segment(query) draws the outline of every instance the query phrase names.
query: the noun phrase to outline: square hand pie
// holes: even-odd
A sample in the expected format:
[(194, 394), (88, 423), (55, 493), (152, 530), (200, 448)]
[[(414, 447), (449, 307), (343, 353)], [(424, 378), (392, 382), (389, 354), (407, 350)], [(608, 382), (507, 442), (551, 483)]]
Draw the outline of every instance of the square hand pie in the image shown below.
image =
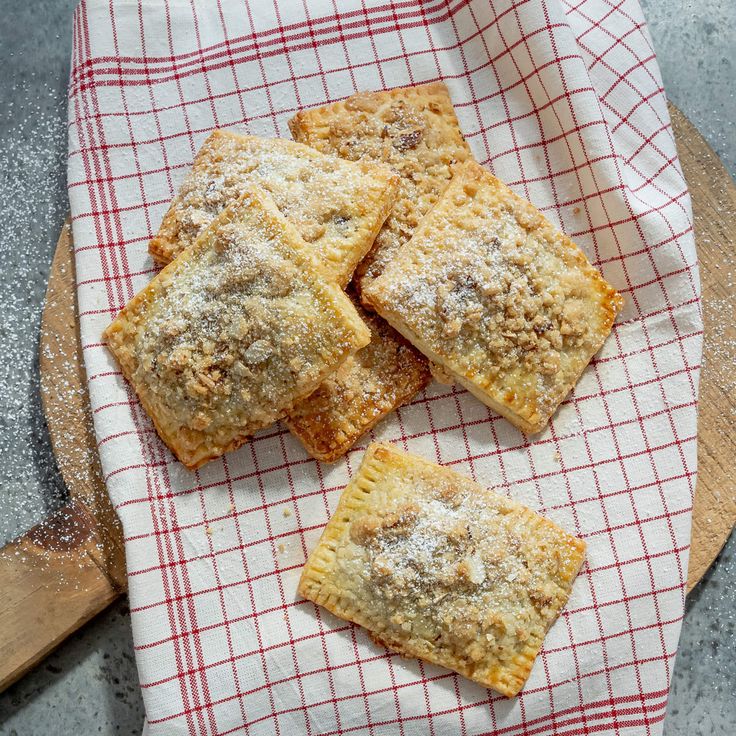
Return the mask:
[(472, 157), (461, 132), (446, 85), (438, 82), (413, 87), (374, 92), (357, 93), (345, 100), (319, 108), (300, 111), (289, 123), (293, 138), (326, 153), (331, 153), (352, 161), (372, 161), (387, 164), (400, 175), (399, 195), (384, 226), (379, 233), (373, 249), (356, 270), (356, 286), (360, 290), (379, 274), (395, 256), (450, 181), (454, 164)]
[(121, 312), (105, 332), (105, 339), (166, 444), (187, 467), (194, 468), (244, 443), (251, 434), (281, 418), (294, 403), (310, 393), (351, 354), (368, 343), (370, 334), (347, 296), (323, 274), (310, 249), (263, 191), (250, 189), (212, 221), (189, 249), (160, 272)]
[(287, 415), (286, 422), (292, 433), (298, 438), (313, 457), (324, 462), (333, 462), (346, 453), (355, 442), (389, 413), (407, 402), (428, 383), (430, 375), (425, 359), (382, 319), (357, 307), (357, 311), (371, 331), (371, 342), (349, 358), (308, 397), (297, 404)]
[(572, 241), (559, 231), (537, 210), (475, 162), (466, 162), (456, 170), (455, 177), (436, 205), (384, 273), (365, 290), (364, 297), (391, 324), (427, 356), (482, 401), (528, 434), (541, 431), (605, 340), (622, 305), (622, 298), (601, 276)]
[(356, 266), (371, 247), (392, 206), (397, 191), (398, 179), (388, 168), (368, 163), (348, 163), (289, 140), (241, 135), (230, 131), (216, 130), (207, 139), (198, 153), (191, 169), (164, 218), (158, 233), (149, 243), (149, 252), (159, 262), (168, 263), (193, 242), (204, 228), (248, 187), (257, 185), (268, 192), (283, 215), (292, 222), (302, 237), (322, 260), (331, 277), (344, 287), (348, 283)]
[(358, 473), (344, 491), (337, 508), (302, 573), (299, 594), (323, 606), (336, 615), (365, 627), (376, 641), (405, 656), (417, 657), (453, 670), (509, 697), (517, 694), (524, 685), (547, 632), (565, 604), (584, 557), (584, 543), (526, 507), (486, 489), (447, 468), (401, 452), (391, 445), (370, 445)]

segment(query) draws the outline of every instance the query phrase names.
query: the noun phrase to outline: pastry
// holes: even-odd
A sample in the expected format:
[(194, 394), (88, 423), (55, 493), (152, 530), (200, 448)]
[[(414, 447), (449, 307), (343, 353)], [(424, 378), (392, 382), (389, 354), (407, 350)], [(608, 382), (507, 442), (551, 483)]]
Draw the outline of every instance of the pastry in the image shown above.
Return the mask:
[[(354, 161), (387, 163), (400, 177), (398, 199), (376, 239), (374, 248), (357, 268), (354, 283), (357, 291), (375, 277), (408, 238), (450, 180), (452, 165), (469, 157), (470, 153), (459, 127), (446, 86), (439, 82), (414, 87), (356, 94), (346, 100), (323, 107), (299, 112), (289, 123), (294, 138), (321, 151)], [(374, 319), (371, 323), (373, 334), (371, 344), (348, 362), (288, 418), (289, 426), (313, 456), (326, 461), (335, 460), (383, 417), (412, 398), (428, 381), (429, 373), (423, 356), (409, 349), (397, 333)]]
[(293, 434), (298, 438), (313, 457), (325, 462), (333, 462), (346, 453), (357, 440), (389, 413), (407, 402), (428, 383), (430, 377), (426, 362), (413, 347), (381, 318), (366, 312), (356, 305), (359, 314), (371, 331), (371, 340), (369, 344), (350, 357), (307, 398), (299, 402), (287, 416), (286, 423)]
[(474, 161), (459, 166), (449, 187), (412, 237), (378, 278), (365, 288), (363, 296), (384, 318), (430, 359), (481, 400), (526, 433), (540, 432), (605, 340), (622, 305), (622, 298), (601, 276), (577, 246), (538, 211)]
[(121, 312), (105, 332), (105, 339), (166, 445), (190, 469), (241, 445), (251, 434), (282, 417), (295, 402), (309, 394), (350, 355), (368, 343), (370, 334), (347, 296), (325, 274), (312, 251), (264, 191), (252, 189), (245, 192), (207, 226), (188, 249), (158, 274)]
[(584, 558), (584, 543), (523, 505), (488, 490), (449, 469), (401, 452), (386, 443), (369, 446), (359, 471), (346, 488), (336, 510), (302, 572), (298, 593), (342, 618), (363, 626), (377, 642), (408, 657), (417, 657), (448, 668), (509, 697), (517, 694), (526, 682), (545, 635), (564, 607)]
[(328, 106), (300, 111), (289, 123), (293, 138), (324, 153), (330, 153), (352, 161), (386, 163), (400, 175), (399, 195), (369, 254), (356, 269), (356, 285), (359, 291), (381, 272), (407, 240), (451, 179), (453, 165), (472, 157), (460, 129), (445, 83), (436, 82), (412, 87), (373, 92), (362, 92)]
[(189, 172), (163, 220), (158, 233), (149, 243), (149, 252), (160, 263), (167, 263), (195, 241), (199, 234), (225, 206), (236, 199), (249, 186), (259, 186), (268, 192), (280, 210), (323, 261), (330, 276), (342, 286), (347, 284), (356, 266), (369, 250), (393, 203), (397, 187), (397, 177), (388, 168), (365, 162), (355, 164), (322, 154), (307, 146), (287, 140), (242, 135), (226, 130), (216, 130), (207, 139), (198, 153)]

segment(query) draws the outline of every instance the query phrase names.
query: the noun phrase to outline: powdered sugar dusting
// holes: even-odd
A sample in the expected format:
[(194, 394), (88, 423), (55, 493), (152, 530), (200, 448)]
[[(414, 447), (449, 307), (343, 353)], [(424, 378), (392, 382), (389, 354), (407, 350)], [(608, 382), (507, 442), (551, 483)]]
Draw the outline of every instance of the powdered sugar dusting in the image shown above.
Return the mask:
[(371, 245), (369, 234), (382, 222), (382, 212), (389, 197), (389, 173), (326, 156), (299, 144), (286, 140), (245, 137), (226, 131), (217, 131), (205, 143), (163, 223), (160, 235), (164, 238), (165, 260), (169, 260), (191, 244), (202, 231), (227, 205), (235, 200), (250, 186), (258, 186), (267, 190), (280, 210), (295, 226), (304, 240), (314, 246), (314, 252), (340, 283), (346, 284), (354, 268)]
[(486, 394), (492, 394), (498, 404), (513, 406), (531, 424), (541, 428), (608, 333), (618, 306), (618, 298), (577, 250), (568, 244), (532, 206), (515, 199), (509, 190), (493, 182), (476, 164), (466, 164), (401, 254), (365, 292), (365, 298), (390, 320), (405, 325), (431, 359), (441, 363), (448, 371)]

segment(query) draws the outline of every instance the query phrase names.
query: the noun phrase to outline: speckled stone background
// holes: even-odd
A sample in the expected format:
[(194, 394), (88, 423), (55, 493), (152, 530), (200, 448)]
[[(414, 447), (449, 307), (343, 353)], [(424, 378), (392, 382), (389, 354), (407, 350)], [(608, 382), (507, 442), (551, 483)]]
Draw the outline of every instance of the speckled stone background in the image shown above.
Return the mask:
[[(0, 544), (24, 531), (63, 503), (65, 492), (52, 460), (38, 396), (38, 330), (47, 274), (57, 236), (68, 207), (65, 189), (66, 115), (65, 95), (69, 64), (73, 0), (3, 0), (0, 21), (0, 216), (3, 226), (0, 230), (0, 411)], [(143, 717), (125, 601), (120, 601), (67, 641), (38, 668), (0, 696), (0, 735), (15, 736), (70, 734), (139, 734)], [(722, 159), (732, 175), (736, 176), (736, 0), (642, 0), (670, 99), (689, 116)], [(689, 598), (665, 727), (666, 736), (734, 736), (736, 727), (736, 536), (732, 538), (714, 567)]]

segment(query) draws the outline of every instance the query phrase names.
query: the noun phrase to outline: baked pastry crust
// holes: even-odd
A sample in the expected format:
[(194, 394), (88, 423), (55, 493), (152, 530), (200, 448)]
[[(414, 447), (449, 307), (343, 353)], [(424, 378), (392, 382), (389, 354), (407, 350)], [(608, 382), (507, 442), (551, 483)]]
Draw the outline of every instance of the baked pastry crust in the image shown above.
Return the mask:
[(186, 251), (159, 273), (121, 312), (103, 335), (166, 445), (190, 469), (241, 445), (251, 434), (282, 417), (295, 402), (309, 394), (350, 355), (367, 344), (371, 335), (347, 296), (325, 274), (310, 249), (264, 191), (251, 188), (219, 215)]
[(400, 175), (398, 198), (376, 240), (373, 248), (356, 270), (355, 281), (359, 291), (381, 273), (435, 202), (452, 177), (452, 166), (472, 157), (461, 131), (445, 83), (436, 82), (405, 88), (399, 88), (383, 91), (358, 93), (342, 101), (318, 108), (301, 111), (288, 123), (294, 139), (325, 153), (331, 153), (352, 161), (373, 161), (388, 165)]
[(355, 442), (389, 413), (407, 402), (429, 382), (430, 374), (425, 360), (409, 343), (382, 319), (363, 310), (356, 304), (357, 311), (370, 330), (372, 339), (369, 344), (350, 357), (308, 397), (296, 404), (286, 417), (287, 426), (314, 458), (325, 462), (333, 462), (346, 453)]
[(370, 249), (394, 202), (399, 178), (386, 167), (366, 162), (352, 163), (322, 154), (307, 146), (286, 139), (272, 139), (238, 134), (227, 130), (216, 130), (207, 139), (196, 156), (191, 169), (165, 215), (158, 233), (149, 243), (149, 253), (160, 263), (168, 263), (193, 242), (206, 226), (231, 202), (250, 186), (259, 186), (268, 192), (283, 215), (287, 217), (323, 261), (330, 276), (344, 287), (348, 283), (356, 266)]
[(407, 339), (478, 398), (528, 434), (541, 431), (607, 337), (622, 306), (622, 297), (606, 282), (571, 240), (556, 228), (534, 207), (472, 160), (458, 167), (450, 186), (396, 258), (364, 292), (364, 298)]
[[(399, 175), (399, 196), (375, 241), (374, 248), (358, 267), (353, 282), (357, 291), (375, 277), (408, 238), (452, 177), (452, 165), (469, 157), (470, 151), (462, 135), (446, 86), (440, 82), (413, 87), (355, 94), (346, 100), (319, 108), (299, 112), (289, 123), (293, 138), (320, 151), (353, 161), (385, 163)], [(288, 425), (313, 456), (323, 461), (334, 461), (348, 450), (358, 438), (394, 409), (407, 402), (429, 381), (425, 358), (407, 348), (395, 332), (377, 320), (368, 321), (373, 333), (370, 345), (344, 364), (320, 389), (289, 416)]]
[(359, 471), (346, 488), (335, 511), (302, 572), (298, 592), (336, 615), (365, 627), (376, 641), (405, 656), (417, 657), (448, 668), (510, 697), (517, 694), (526, 682), (545, 635), (564, 606), (584, 558), (585, 543), (519, 503), (485, 489), (453, 471), (382, 443), (369, 446)]

